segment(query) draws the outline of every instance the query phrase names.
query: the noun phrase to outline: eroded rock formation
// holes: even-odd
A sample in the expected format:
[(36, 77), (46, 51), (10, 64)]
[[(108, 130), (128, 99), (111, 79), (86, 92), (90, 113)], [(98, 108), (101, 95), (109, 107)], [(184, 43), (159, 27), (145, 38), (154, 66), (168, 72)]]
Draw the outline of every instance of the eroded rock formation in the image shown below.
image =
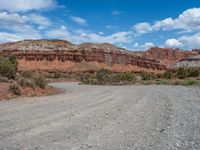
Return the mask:
[[(65, 70), (62, 66), (58, 67), (63, 64), (65, 66), (67, 63), (72, 62), (71, 67), (66, 66), (66, 70), (73, 70), (72, 66), (74, 66), (76, 62), (77, 63), (89, 62), (90, 64), (95, 61), (97, 66), (99, 63), (99, 68), (104, 64), (107, 69), (109, 69), (113, 71), (115, 71), (115, 69), (111, 66), (117, 65), (121, 65), (125, 67), (125, 71), (127, 66), (130, 69), (132, 65), (133, 66), (140, 68), (141, 68), (160, 71), (165, 69), (167, 68), (163, 65), (159, 64), (159, 62), (155, 60), (151, 59), (144, 58), (139, 56), (137, 56), (129, 52), (118, 51), (114, 50), (106, 51), (103, 49), (98, 49), (94, 48), (91, 50), (84, 50), (80, 49), (74, 50), (62, 50), (46, 51), (30, 50), (26, 51), (18, 50), (4, 50), (0, 52), (1, 55), (6, 56), (14, 55), (17, 57), (19, 64), (19, 68), (22, 69), (28, 69), (33, 68), (31, 64), (38, 67), (33, 69), (39, 69), (44, 68), (44, 67), (40, 65), (45, 65), (45, 62), (49, 64), (49, 68), (47, 66), (46, 70), (50, 69), (58, 69)], [(59, 65), (54, 67), (53, 68), (50, 64), (54, 64), (52, 63), (57, 64)], [(98, 70), (98, 67), (95, 69), (93, 70)], [(134, 69), (130, 70), (134, 72)]]

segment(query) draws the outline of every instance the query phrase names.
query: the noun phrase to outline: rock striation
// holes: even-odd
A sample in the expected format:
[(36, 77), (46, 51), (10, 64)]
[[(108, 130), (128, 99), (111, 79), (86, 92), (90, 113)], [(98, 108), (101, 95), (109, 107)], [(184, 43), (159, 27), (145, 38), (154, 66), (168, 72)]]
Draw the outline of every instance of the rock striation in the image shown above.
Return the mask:
[(153, 47), (143, 53), (142, 54), (141, 56), (143, 57), (147, 57), (158, 60), (162, 64), (164, 64), (168, 66), (169, 68), (170, 66), (170, 65), (175, 63), (181, 60), (181, 59), (190, 57), (194, 56), (198, 54), (196, 51), (186, 51), (179, 49), (165, 48)]
[[(156, 57), (151, 58), (150, 56), (148, 59), (148, 55), (141, 56), (137, 55), (132, 52), (115, 46), (107, 43), (100, 44), (90, 43), (85, 43), (78, 45), (73, 44), (67, 41), (61, 40), (25, 40), (23, 41), (0, 44), (0, 55), (6, 56), (16, 55), (19, 65), (19, 70), (36, 70), (51, 71), (55, 70), (66, 71), (94, 71), (104, 68), (109, 70), (118, 72), (125, 71), (131, 71), (135, 72), (142, 71), (157, 72), (161, 71), (166, 70), (166, 66), (155, 59)], [(153, 49), (148, 52), (154, 51)], [(166, 54), (167, 56), (170, 54)]]

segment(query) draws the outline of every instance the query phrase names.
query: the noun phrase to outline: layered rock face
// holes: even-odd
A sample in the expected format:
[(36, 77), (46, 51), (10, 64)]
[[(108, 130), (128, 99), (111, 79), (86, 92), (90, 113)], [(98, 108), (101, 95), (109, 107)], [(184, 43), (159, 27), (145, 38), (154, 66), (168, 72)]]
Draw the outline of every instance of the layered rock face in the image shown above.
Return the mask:
[(73, 72), (84, 71), (96, 71), (102, 68), (110, 70), (114, 72), (131, 71), (137, 72), (140, 71), (155, 72), (159, 72), (165, 70), (166, 66), (161, 64), (154, 59), (150, 59), (143, 57), (138, 56), (131, 52), (124, 49), (119, 48), (107, 43), (102, 44), (86, 43), (79, 45), (75, 45), (69, 42), (61, 40), (27, 40), (25, 41), (2, 44), (0, 46), (0, 55), (7, 56), (16, 55), (18, 60), (19, 66), (19, 70), (33, 70), (54, 71), (56, 70)]
[(172, 67), (176, 68), (183, 67), (198, 67), (199, 69), (200, 65), (200, 54), (195, 56), (182, 59), (178, 62), (173, 65)]
[(132, 52), (115, 46), (111, 44), (105, 43), (100, 44), (90, 43), (85, 43), (78, 45), (62, 40), (25, 40), (23, 41), (0, 44), (0, 55), (7, 56), (16, 55), (18, 60), (19, 66), (18, 70), (31, 70), (54, 71), (79, 72), (96, 71), (102, 68), (104, 68), (114, 72), (120, 72), (127, 71), (138, 72), (142, 71), (151, 72), (161, 72), (165, 70), (170, 67), (179, 66), (187, 66), (187, 62), (194, 62), (193, 64), (199, 63), (199, 58), (193, 57), (200, 54), (200, 50), (196, 49), (191, 51), (185, 51), (178, 49), (162, 48), (154, 47), (144, 52)]
[(164, 64), (168, 66), (169, 67), (173, 64), (181, 60), (181, 59), (191, 57), (196, 55), (199, 53), (196, 51), (184, 51), (179, 49), (163, 48), (155, 47), (153, 47), (151, 48), (145, 52), (141, 54), (141, 56), (146, 57), (148, 57), (154, 59), (159, 60), (161, 64)]

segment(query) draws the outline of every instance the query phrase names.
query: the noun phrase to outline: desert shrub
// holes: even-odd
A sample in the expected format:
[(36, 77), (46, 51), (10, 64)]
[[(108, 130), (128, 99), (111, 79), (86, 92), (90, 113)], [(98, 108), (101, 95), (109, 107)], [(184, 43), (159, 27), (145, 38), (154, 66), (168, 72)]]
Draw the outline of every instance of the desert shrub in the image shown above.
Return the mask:
[(156, 73), (156, 78), (160, 79), (164, 77), (165, 76), (161, 73), (157, 74)]
[(164, 72), (163, 77), (166, 79), (171, 79), (173, 74), (172, 73), (172, 72), (168, 70)]
[(109, 71), (105, 69), (101, 69), (97, 72), (96, 77), (98, 84), (105, 84), (109, 83), (110, 80), (109, 75)]
[(0, 75), (4, 77), (6, 77), (10, 79), (14, 79), (16, 75), (16, 64), (11, 63), (11, 62), (8, 58), (2, 57), (0, 55)]
[(17, 82), (13, 82), (10, 86), (9, 89), (11, 92), (17, 95), (21, 95), (20, 86)]
[(34, 74), (32, 71), (23, 71), (22, 73), (21, 71), (21, 76), (24, 78), (33, 78)]
[(40, 75), (36, 75), (33, 79), (34, 79), (36, 86), (41, 87), (39, 88), (46, 89), (44, 88), (48, 85), (47, 84), (46, 78)]
[(110, 81), (115, 83), (124, 82), (131, 82), (136, 80), (134, 75), (130, 72), (126, 72), (122, 73), (117, 73), (117, 74), (110, 77), (111, 78)]
[(144, 80), (149, 80), (156, 79), (156, 75), (151, 73), (142, 72), (140, 75), (143, 81)]
[(177, 76), (179, 79), (183, 79), (187, 77), (186, 70), (185, 72), (184, 68), (179, 68), (177, 72)]
[(33, 79), (29, 78), (30, 79), (26, 78), (20, 78), (19, 80), (19, 84), (23, 87), (28, 87), (26, 86), (34, 88), (36, 87), (35, 81)]
[(62, 77), (62, 73), (60, 72), (55, 72), (54, 74), (54, 78), (61, 78)]
[(89, 74), (85, 74), (85, 75), (80, 76), (80, 80), (85, 84), (89, 84), (93, 85), (94, 84), (98, 84), (97, 81), (96, 77)]
[(8, 58), (10, 62), (14, 65), (15, 65), (15, 68), (17, 72), (17, 64), (18, 66), (17, 57), (14, 55), (12, 55)]
[(198, 68), (189, 68), (185, 70), (187, 74), (187, 77), (199, 77), (200, 75), (200, 69)]

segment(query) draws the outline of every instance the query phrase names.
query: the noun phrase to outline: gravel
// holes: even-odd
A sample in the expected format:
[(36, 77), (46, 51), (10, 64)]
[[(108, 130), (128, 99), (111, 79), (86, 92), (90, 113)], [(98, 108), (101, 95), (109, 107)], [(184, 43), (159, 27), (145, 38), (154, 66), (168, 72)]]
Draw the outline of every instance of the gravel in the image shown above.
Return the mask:
[(200, 150), (200, 87), (194, 87), (154, 85), (142, 86), (144, 85), (132, 86), (101, 86), (79, 85), (76, 83), (54, 83), (53, 86), (65, 89), (65, 93), (60, 95), (43, 97), (26, 98), (22, 98), (6, 101), (0, 101), (0, 149), (13, 150), (33, 149), (62, 150), (115, 150)]

